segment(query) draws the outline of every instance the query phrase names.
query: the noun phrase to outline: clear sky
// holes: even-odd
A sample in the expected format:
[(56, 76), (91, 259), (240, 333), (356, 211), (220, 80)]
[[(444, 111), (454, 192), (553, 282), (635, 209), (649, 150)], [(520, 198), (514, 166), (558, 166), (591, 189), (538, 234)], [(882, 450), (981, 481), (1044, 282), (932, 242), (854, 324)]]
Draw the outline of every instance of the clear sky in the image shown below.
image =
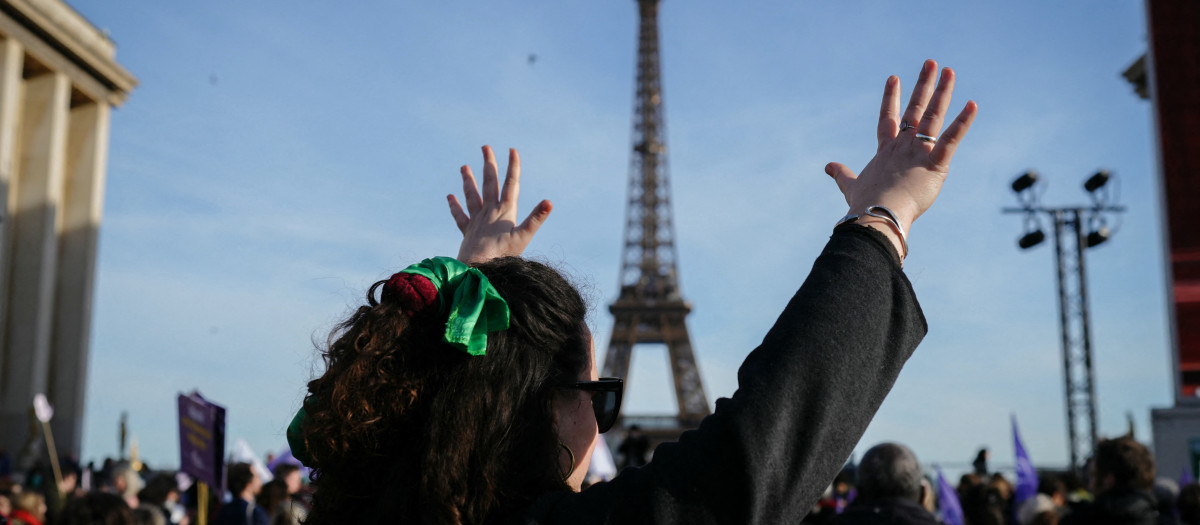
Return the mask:
[[(637, 14), (634, 1), (414, 2), (115, 2), (76, 0), (70, 3), (117, 42), (119, 60), (141, 83), (113, 117), (104, 223), (102, 227), (86, 418), (85, 459), (117, 454), (117, 420), (123, 410), (151, 466), (178, 465), (175, 395), (194, 388), (228, 408), (228, 437), (245, 439), (260, 453), (278, 449), (330, 328), (358, 304), (370, 283), (424, 257), (456, 254), (458, 236), (443, 197), (459, 188), (458, 166), (480, 166), (479, 145), (521, 149), (525, 211), (543, 197), (557, 206), (526, 255), (550, 262), (573, 276), (592, 302), (591, 322), (602, 355), (612, 324), (606, 308), (616, 292), (629, 157)], [(955, 110), (973, 98), (981, 114), (956, 157), (939, 202), (912, 228), (907, 268), (931, 328), (860, 444), (859, 452), (884, 439), (907, 443), (924, 462), (969, 462), (980, 445), (989, 445), (996, 463), (1012, 463), (1009, 413), (1016, 414), (1034, 464), (1062, 467), (1068, 460), (1056, 289), (1051, 243), (1020, 252), (1021, 219), (999, 211), (1016, 203), (1007, 183), (1032, 167), (1049, 182), (1044, 204), (1084, 204), (1083, 179), (1102, 166), (1120, 177), (1120, 201), (1128, 207), (1112, 240), (1088, 252), (1100, 432), (1123, 434), (1131, 412), (1139, 439), (1150, 440), (1149, 408), (1172, 403), (1162, 237), (1151, 108), (1119, 75), (1147, 49), (1141, 1), (965, 3), (938, 0), (916, 3), (771, 1), (752, 3), (664, 0), (660, 18), (669, 152), (683, 293), (696, 306), (688, 323), (711, 402), (736, 390), (736, 368), (766, 331), (805, 275), (846, 205), (822, 167), (835, 160), (859, 170), (874, 153), (874, 125), (885, 78), (900, 74), (905, 100), (923, 58), (933, 58), (958, 71)], [(664, 349), (649, 347), (635, 353), (626, 408), (629, 413), (664, 413), (673, 409)]]

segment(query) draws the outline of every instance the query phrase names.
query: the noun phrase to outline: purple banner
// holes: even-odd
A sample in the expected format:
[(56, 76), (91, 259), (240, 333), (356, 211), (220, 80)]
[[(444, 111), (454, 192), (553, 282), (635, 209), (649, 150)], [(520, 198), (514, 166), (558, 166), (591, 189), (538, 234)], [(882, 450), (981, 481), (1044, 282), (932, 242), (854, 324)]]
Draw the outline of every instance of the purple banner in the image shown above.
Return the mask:
[(207, 483), (217, 495), (223, 491), (223, 464), (225, 441), (225, 409), (204, 399), (198, 392), (188, 395), (180, 394), (178, 398), (180, 439), (180, 470), (197, 480)]
[(965, 521), (964, 516), (957, 493), (945, 479), (940, 467), (936, 467), (938, 478), (938, 502), (941, 513), (941, 520), (947, 525), (964, 525)]
[(1027, 499), (1037, 497), (1039, 481), (1038, 475), (1024, 447), (1018, 431), (1017, 423), (1014, 413), (1011, 417), (1015, 454), (1015, 469), (1017, 478), (1015, 500), (1018, 505)]

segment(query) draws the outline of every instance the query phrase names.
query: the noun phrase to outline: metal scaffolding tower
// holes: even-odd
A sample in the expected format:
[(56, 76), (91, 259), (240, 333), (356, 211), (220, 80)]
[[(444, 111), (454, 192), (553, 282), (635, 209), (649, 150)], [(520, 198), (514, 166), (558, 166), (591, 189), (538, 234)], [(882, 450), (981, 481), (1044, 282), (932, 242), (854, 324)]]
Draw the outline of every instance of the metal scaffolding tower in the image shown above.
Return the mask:
[(658, 30), (658, 0), (639, 0), (639, 39), (633, 125), (632, 155), (630, 164), (627, 207), (621, 263), (619, 297), (609, 308), (614, 317), (613, 332), (605, 359), (603, 376), (628, 376), (632, 350), (638, 344), (664, 344), (668, 349), (679, 415), (665, 425), (660, 417), (655, 429), (666, 433), (696, 426), (710, 411), (697, 366), (685, 320), (692, 307), (680, 295), (675, 249), (667, 159), (665, 118), (663, 113)]

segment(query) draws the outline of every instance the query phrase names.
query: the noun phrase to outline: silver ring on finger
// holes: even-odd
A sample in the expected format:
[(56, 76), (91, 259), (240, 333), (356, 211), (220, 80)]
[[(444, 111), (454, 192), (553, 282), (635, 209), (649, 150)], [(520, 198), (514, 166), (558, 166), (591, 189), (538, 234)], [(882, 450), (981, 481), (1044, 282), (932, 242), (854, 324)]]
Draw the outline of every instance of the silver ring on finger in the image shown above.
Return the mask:
[(916, 126), (906, 121), (902, 121), (899, 128), (899, 132), (903, 132), (908, 130), (909, 129), (916, 129)]
[(919, 132), (915, 134), (915, 138), (921, 141), (929, 143), (937, 143), (937, 138), (932, 136), (926, 135)]

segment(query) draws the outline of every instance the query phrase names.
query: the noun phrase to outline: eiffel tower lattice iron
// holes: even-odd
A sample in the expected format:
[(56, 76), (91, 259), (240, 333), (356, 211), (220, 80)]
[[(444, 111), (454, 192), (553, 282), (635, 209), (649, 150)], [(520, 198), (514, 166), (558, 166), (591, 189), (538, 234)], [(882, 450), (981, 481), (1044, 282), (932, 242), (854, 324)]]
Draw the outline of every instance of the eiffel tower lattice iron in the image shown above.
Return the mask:
[(628, 377), (632, 351), (637, 344), (662, 344), (667, 347), (678, 408), (677, 429), (695, 427), (710, 411), (697, 366), (685, 320), (692, 307), (680, 294), (670, 199), (665, 126), (662, 101), (658, 25), (658, 0), (639, 0), (639, 37), (630, 175), (618, 298), (609, 308), (615, 319), (604, 366), (604, 376)]

